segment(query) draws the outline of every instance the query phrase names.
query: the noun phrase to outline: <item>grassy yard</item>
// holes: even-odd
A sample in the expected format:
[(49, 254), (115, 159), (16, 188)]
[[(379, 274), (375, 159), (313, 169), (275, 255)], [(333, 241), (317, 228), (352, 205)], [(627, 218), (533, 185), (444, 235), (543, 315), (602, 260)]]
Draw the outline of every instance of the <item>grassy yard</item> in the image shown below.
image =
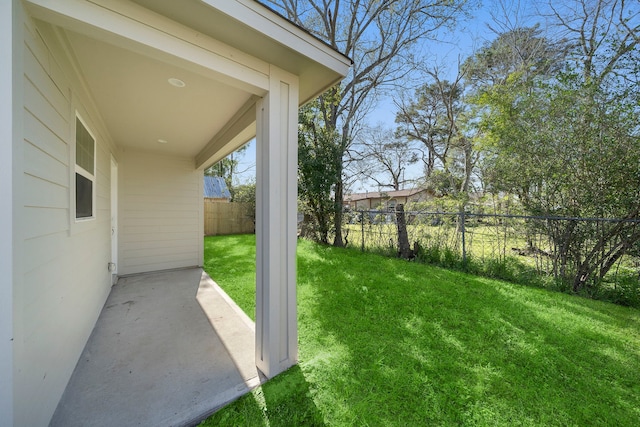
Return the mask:
[[(491, 426), (542, 425), (589, 425), (640, 426), (640, 310), (525, 287), (414, 263), (298, 241), (298, 269), (299, 364), (213, 416), (202, 425), (248, 426), (341, 425), (396, 426), (417, 425), (468, 425)], [(255, 242), (254, 235), (205, 238), (206, 271), (254, 319)]]

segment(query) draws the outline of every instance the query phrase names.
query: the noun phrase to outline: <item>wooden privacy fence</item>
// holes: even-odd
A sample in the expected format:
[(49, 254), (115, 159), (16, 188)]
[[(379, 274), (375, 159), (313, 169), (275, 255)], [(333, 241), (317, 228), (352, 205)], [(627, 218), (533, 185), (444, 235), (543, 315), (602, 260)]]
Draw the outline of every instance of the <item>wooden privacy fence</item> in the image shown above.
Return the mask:
[(204, 229), (205, 235), (216, 235), (243, 234), (255, 232), (255, 227), (253, 219), (250, 213), (251, 204), (243, 203), (235, 203), (223, 202), (206, 199), (204, 201)]

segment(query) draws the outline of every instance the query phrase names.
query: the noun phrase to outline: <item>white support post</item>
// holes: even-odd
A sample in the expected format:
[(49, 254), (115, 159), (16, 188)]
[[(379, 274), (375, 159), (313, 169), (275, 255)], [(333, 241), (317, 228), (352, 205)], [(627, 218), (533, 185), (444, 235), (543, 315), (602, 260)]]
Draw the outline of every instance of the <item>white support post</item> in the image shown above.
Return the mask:
[(270, 74), (270, 92), (256, 103), (257, 149), (256, 251), (256, 365), (267, 377), (271, 378), (297, 363), (296, 259), (297, 229), (297, 137), (298, 77), (271, 66)]

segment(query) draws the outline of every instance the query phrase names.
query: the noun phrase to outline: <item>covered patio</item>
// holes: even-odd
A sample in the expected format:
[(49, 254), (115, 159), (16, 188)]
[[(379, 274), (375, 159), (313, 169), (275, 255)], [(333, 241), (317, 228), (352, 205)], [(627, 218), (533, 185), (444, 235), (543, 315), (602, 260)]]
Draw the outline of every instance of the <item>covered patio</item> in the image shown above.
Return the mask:
[(254, 356), (254, 324), (204, 271), (198, 268), (140, 274), (121, 278), (112, 290), (53, 417), (50, 426), (132, 426), (147, 425), (180, 426), (196, 424), (220, 407), (246, 393), (266, 379), (256, 368)]
[[(45, 34), (67, 54), (100, 117), (115, 148), (111, 153), (111, 271), (115, 276), (202, 265), (203, 207), (203, 171), (254, 137), (257, 141), (256, 212), (257, 255), (256, 365), (269, 378), (297, 363), (297, 331), (295, 301), (295, 254), (297, 195), (297, 107), (339, 81), (347, 71), (350, 60), (253, 0), (220, 1), (96, 0), (67, 0), (61, 1), (29, 0), (30, 12), (41, 22), (37, 31)], [(79, 111), (79, 121), (85, 120)]]
[[(296, 299), (297, 108), (340, 81), (348, 72), (351, 60), (258, 2), (246, 0), (11, 0), (0, 15), (11, 36), (0, 39), (0, 55), (10, 70), (0, 81), (3, 93), (11, 94), (1, 128), (8, 128), (11, 143), (3, 151), (2, 171), (8, 170), (2, 196), (11, 203), (1, 220), (11, 245), (3, 249), (4, 266), (0, 300), (12, 302), (0, 309), (0, 385), (0, 425), (47, 426), (58, 407), (57, 419), (70, 420), (80, 416), (73, 404), (118, 415), (128, 403), (153, 415), (153, 408), (173, 409), (175, 418), (186, 406), (207, 412), (227, 400), (228, 390), (243, 392), (258, 383), (257, 371), (270, 378), (298, 363)], [(245, 341), (240, 321), (209, 323), (196, 299), (204, 257), (203, 170), (256, 137), (256, 304), (255, 331)], [(147, 309), (102, 342), (105, 317), (127, 322), (137, 309)], [(191, 393), (177, 383), (177, 374), (219, 385)], [(154, 365), (153, 377), (134, 381), (145, 387), (130, 391), (128, 381)], [(155, 298), (138, 295), (147, 282), (165, 290)], [(74, 396), (64, 391), (82, 379), (92, 385)], [(145, 417), (143, 425), (174, 425), (188, 419), (152, 420)], [(222, 379), (207, 374), (214, 366), (224, 373)], [(180, 396), (188, 399), (169, 404), (166, 399)], [(240, 341), (241, 359), (231, 347)], [(147, 353), (150, 342), (164, 345)], [(157, 298), (170, 306), (147, 302)], [(123, 291), (132, 292), (132, 296), (117, 297)], [(195, 278), (181, 278), (190, 270)], [(59, 418), (68, 410), (72, 418)], [(194, 343), (184, 341), (193, 333)], [(124, 425), (111, 419), (109, 425)]]

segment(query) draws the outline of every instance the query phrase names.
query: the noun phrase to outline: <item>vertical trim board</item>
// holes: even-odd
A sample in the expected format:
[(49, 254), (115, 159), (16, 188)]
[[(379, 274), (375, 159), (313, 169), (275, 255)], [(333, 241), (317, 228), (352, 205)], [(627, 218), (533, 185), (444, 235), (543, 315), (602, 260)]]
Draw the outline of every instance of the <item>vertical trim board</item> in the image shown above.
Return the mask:
[[(289, 100), (289, 84), (280, 81), (279, 88), (279, 115), (280, 121), (279, 130), (280, 138), (277, 139), (283, 142), (279, 144), (279, 157), (284, 163), (281, 167), (284, 173), (280, 173), (278, 187), (285, 190), (283, 195), (287, 200), (288, 182), (290, 178), (289, 171), (287, 166), (289, 146), (289, 134), (288, 130), (289, 126), (289, 113), (290, 109)], [(290, 352), (288, 336), (290, 332), (288, 322), (289, 293), (286, 288), (280, 291), (280, 306), (278, 311), (280, 314), (280, 336), (286, 339), (280, 339), (279, 357), (278, 362), (283, 364), (289, 357)], [(287, 225), (291, 219), (289, 214), (290, 208), (285, 201), (284, 212), (280, 212), (278, 218), (280, 222), (280, 229), (284, 231), (283, 248), (283, 255), (281, 261), (279, 276), (288, 279), (288, 250), (289, 239), (287, 233), (289, 231)]]

